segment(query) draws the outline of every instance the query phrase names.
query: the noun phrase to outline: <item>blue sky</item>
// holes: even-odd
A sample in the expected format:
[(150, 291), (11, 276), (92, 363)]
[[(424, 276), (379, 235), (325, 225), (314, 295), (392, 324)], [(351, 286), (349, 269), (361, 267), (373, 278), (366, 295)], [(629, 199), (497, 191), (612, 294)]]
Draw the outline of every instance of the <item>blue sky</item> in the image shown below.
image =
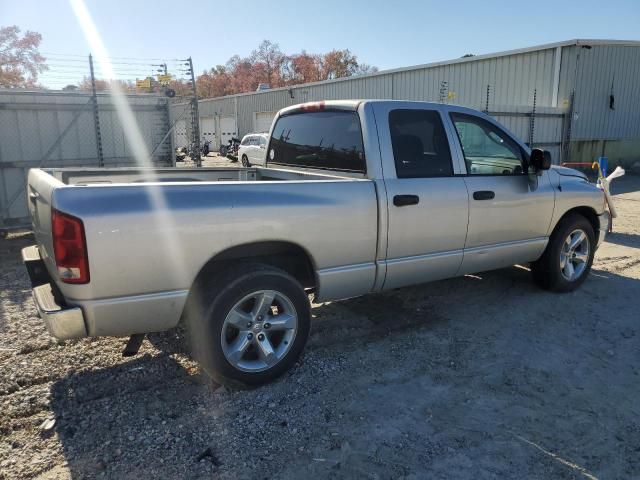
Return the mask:
[[(466, 53), (482, 54), (575, 38), (640, 39), (640, 0), (578, 1), (571, 0), (497, 1), (458, 0), (454, 2), (434, 1), (321, 0), (312, 2), (284, 0), (238, 1), (88, 0), (87, 5), (111, 56), (181, 58), (193, 56), (197, 73), (211, 66), (223, 63), (233, 54), (248, 55), (263, 38), (278, 43), (284, 52), (291, 53), (304, 49), (313, 53), (348, 47), (363, 62), (385, 69), (400, 67), (459, 57)], [(43, 35), (42, 51), (62, 54), (85, 55), (89, 49), (68, 2), (63, 0), (0, 0), (0, 26), (15, 24), (22, 28), (38, 31)]]

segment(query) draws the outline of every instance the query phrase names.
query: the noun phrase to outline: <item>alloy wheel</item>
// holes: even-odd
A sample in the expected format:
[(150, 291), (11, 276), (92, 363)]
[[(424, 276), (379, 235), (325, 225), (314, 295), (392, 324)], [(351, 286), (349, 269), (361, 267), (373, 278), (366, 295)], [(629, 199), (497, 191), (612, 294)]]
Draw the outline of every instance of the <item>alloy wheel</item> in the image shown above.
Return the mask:
[(586, 233), (581, 229), (576, 229), (569, 234), (562, 246), (560, 253), (560, 269), (562, 274), (565, 279), (572, 282), (578, 279), (584, 272), (588, 263), (590, 250), (589, 239)]
[(242, 371), (251, 372), (263, 371), (273, 367), (281, 361), (291, 349), (298, 329), (298, 320), (296, 312), (290, 299), (280, 292), (273, 290), (260, 290), (247, 295), (240, 300), (231, 308), (224, 321), (221, 333), (221, 343), (223, 352), (226, 359), (232, 366)]

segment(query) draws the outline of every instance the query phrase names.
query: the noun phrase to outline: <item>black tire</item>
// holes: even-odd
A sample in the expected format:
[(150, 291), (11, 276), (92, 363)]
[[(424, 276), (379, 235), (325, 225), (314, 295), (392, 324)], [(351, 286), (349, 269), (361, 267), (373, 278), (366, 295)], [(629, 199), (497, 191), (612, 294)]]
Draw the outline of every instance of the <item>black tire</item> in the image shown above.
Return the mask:
[[(534, 282), (544, 289), (556, 292), (571, 292), (580, 286), (588, 276), (592, 265), (596, 246), (596, 241), (593, 226), (584, 216), (577, 214), (569, 214), (560, 221), (551, 235), (547, 246), (541, 258), (531, 264), (531, 270)], [(588, 258), (586, 266), (580, 275), (572, 281), (568, 280), (562, 272), (560, 265), (561, 250), (568, 236), (576, 230), (581, 230), (585, 233), (588, 240)]]
[[(310, 328), (310, 305), (307, 294), (297, 280), (284, 271), (264, 264), (252, 263), (245, 263), (226, 270), (202, 283), (197, 288), (200, 293), (195, 295), (191, 302), (193, 306), (188, 310), (187, 319), (193, 353), (208, 375), (217, 382), (231, 387), (240, 388), (260, 385), (274, 380), (292, 367), (302, 352), (307, 341)], [(297, 316), (297, 329), (291, 343), (283, 357), (272, 366), (260, 371), (244, 371), (236, 367), (226, 358), (222, 345), (223, 326), (225, 319), (232, 308), (247, 295), (260, 290), (271, 290), (279, 292), (289, 299)]]
[(248, 157), (245, 155), (243, 155), (241, 161), (243, 166), (246, 167), (250, 167), (251, 165), (248, 160)]

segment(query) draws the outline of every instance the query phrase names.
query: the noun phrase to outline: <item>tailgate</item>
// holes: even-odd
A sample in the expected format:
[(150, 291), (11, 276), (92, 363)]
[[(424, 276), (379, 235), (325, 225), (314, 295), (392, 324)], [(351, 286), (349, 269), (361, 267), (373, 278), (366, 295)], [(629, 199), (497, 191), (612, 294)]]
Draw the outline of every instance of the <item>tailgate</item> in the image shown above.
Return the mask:
[(28, 176), (27, 194), (28, 196), (28, 207), (37, 244), (39, 248), (41, 256), (45, 263), (49, 272), (56, 272), (53, 251), (51, 231), (51, 209), (52, 205), (51, 201), (54, 189), (64, 185), (62, 183), (47, 172), (40, 169), (30, 169)]

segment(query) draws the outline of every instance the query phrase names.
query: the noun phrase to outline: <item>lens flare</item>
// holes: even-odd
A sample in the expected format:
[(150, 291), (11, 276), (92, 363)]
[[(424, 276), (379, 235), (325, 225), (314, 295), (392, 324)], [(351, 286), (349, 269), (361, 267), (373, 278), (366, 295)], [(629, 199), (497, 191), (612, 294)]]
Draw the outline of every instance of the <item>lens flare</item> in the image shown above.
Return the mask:
[[(168, 185), (163, 186), (154, 170), (149, 150), (125, 94), (117, 82), (109, 82), (109, 93), (113, 102), (118, 116), (122, 125), (128, 147), (132, 153), (136, 163), (141, 169), (145, 183), (137, 184), (135, 188), (144, 188), (151, 202), (154, 225), (157, 232), (161, 232), (158, 239), (159, 245), (158, 257), (171, 263), (172, 269), (182, 289), (189, 289), (192, 279), (186, 271), (184, 257), (177, 238), (178, 228), (173, 218), (165, 196)], [(115, 73), (106, 48), (95, 24), (83, 0), (70, 0), (71, 6), (97, 63), (108, 78), (116, 78)]]

